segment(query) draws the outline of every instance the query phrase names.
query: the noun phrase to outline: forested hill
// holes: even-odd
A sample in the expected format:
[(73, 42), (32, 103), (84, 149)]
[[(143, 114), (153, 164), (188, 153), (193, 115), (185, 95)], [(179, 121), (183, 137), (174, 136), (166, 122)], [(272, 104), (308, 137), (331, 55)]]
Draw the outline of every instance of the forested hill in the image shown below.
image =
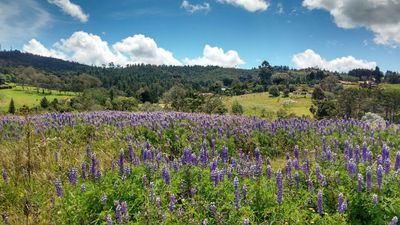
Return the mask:
[(213, 66), (165, 66), (143, 65), (131, 65), (123, 67), (109, 65), (105, 67), (90, 66), (48, 57), (44, 57), (27, 53), (16, 51), (2, 51), (0, 54), (0, 74), (14, 74), (16, 83), (33, 85), (41, 87), (72, 91), (83, 91), (84, 89), (99, 86), (109, 89), (113, 87), (129, 96), (134, 96), (152, 102), (156, 102), (163, 93), (177, 83), (185, 84), (204, 92), (208, 92), (211, 87), (218, 81), (217, 89), (231, 84), (245, 82), (256, 79), (258, 75), (258, 69), (245, 70), (247, 69), (224, 68)]
[(28, 53), (24, 53), (16, 50), (14, 51), (0, 51), (0, 67), (33, 67), (33, 68), (50, 72), (66, 72), (77, 71), (89, 68), (89, 66), (77, 63), (49, 57), (45, 57)]

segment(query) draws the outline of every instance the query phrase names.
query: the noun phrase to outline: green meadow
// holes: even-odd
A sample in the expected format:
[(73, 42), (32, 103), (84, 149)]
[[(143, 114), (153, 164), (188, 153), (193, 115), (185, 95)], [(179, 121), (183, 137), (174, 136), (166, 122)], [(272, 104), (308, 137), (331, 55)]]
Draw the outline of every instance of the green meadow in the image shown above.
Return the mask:
[(268, 92), (258, 93), (249, 94), (238, 96), (226, 97), (224, 101), (229, 110), (234, 101), (238, 101), (242, 105), (244, 109), (244, 115), (253, 116), (260, 116), (276, 118), (276, 112), (282, 109), (286, 109), (288, 113), (293, 113), (298, 116), (308, 116), (312, 117), (312, 114), (309, 110), (312, 104), (311, 96), (301, 96), (291, 95), (287, 98), (281, 97), (271, 97)]
[(68, 99), (76, 95), (78, 93), (70, 92), (63, 92), (52, 90), (44, 89), (44, 93), (40, 87), (39, 91), (34, 87), (27, 87), (17, 86), (11, 89), (0, 89), (0, 111), (7, 111), (11, 98), (14, 100), (15, 105), (17, 109), (25, 105), (29, 107), (34, 107), (39, 105), (42, 98), (45, 97), (51, 102), (56, 98), (59, 100)]

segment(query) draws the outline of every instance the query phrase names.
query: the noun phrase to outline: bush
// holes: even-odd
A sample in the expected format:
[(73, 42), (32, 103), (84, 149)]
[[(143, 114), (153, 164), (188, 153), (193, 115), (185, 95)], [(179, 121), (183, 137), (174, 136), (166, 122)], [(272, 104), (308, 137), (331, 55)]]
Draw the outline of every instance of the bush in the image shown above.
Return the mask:
[(46, 97), (44, 97), (41, 99), (40, 106), (45, 109), (49, 107), (49, 103)]
[(275, 85), (271, 86), (270, 86), (268, 90), (269, 94), (274, 97), (278, 97), (280, 96), (280, 92), (278, 87)]
[(234, 101), (231, 108), (232, 113), (235, 114), (239, 115), (243, 114), (244, 110), (242, 105), (241, 104), (240, 105), (238, 101)]

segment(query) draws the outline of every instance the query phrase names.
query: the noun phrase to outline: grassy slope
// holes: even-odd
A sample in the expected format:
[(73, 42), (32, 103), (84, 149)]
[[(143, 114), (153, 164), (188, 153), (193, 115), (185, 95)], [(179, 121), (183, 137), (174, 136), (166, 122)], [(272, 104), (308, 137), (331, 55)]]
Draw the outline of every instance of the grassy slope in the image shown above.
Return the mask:
[(71, 98), (73, 96), (77, 93), (69, 92), (63, 92), (61, 93), (57, 91), (51, 91), (51, 95), (47, 89), (47, 94), (41, 94), (41, 88), (38, 94), (35, 87), (27, 87), (26, 86), (24, 90), (20, 85), (12, 89), (0, 89), (0, 111), (7, 111), (11, 98), (13, 98), (17, 109), (24, 105), (31, 107), (39, 105), (42, 98), (45, 97), (51, 102), (54, 98), (60, 99), (58, 100)]
[(268, 92), (261, 93), (249, 94), (238, 96), (228, 97), (224, 99), (225, 103), (230, 110), (232, 104), (236, 99), (244, 108), (244, 114), (253, 116), (261, 116), (263, 108), (265, 111), (271, 113), (275, 114), (279, 109), (283, 108), (283, 102), (290, 100), (295, 101), (288, 108), (288, 113), (293, 113), (299, 116), (305, 115), (308, 116), (313, 116), (309, 110), (311, 106), (311, 97), (304, 98), (304, 97), (297, 98), (293, 97), (287, 98), (280, 97), (274, 98), (276, 97), (270, 97)]

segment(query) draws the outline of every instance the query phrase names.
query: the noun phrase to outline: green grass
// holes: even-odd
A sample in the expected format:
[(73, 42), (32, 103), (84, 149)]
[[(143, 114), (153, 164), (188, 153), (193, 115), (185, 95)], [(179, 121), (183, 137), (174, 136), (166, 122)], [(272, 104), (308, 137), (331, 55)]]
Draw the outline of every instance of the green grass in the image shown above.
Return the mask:
[(17, 109), (23, 106), (23, 105), (27, 105), (28, 107), (32, 107), (40, 105), (40, 101), (44, 96), (51, 102), (55, 98), (59, 99), (59, 100), (72, 98), (78, 93), (71, 92), (61, 92), (53, 90), (45, 90), (44, 95), (41, 88), (38, 93), (35, 87), (27, 87), (23, 88), (22, 86), (17, 86), (12, 89), (0, 89), (0, 111), (7, 111), (11, 97), (14, 101), (15, 105)]
[(400, 90), (400, 84), (390, 84), (384, 83), (386, 84), (381, 84), (381, 87), (385, 89), (392, 90)]
[(232, 103), (236, 100), (244, 107), (244, 114), (251, 116), (262, 116), (263, 109), (267, 117), (270, 115), (274, 118), (276, 117), (276, 112), (281, 109), (285, 108), (285, 102), (291, 102), (286, 108), (289, 113), (293, 113), (298, 116), (312, 116), (312, 114), (309, 110), (312, 104), (310, 96), (304, 97), (296, 97), (292, 94), (289, 98), (277, 97), (271, 97), (268, 92), (258, 93), (242, 95), (241, 96), (225, 97), (224, 101), (230, 111)]

